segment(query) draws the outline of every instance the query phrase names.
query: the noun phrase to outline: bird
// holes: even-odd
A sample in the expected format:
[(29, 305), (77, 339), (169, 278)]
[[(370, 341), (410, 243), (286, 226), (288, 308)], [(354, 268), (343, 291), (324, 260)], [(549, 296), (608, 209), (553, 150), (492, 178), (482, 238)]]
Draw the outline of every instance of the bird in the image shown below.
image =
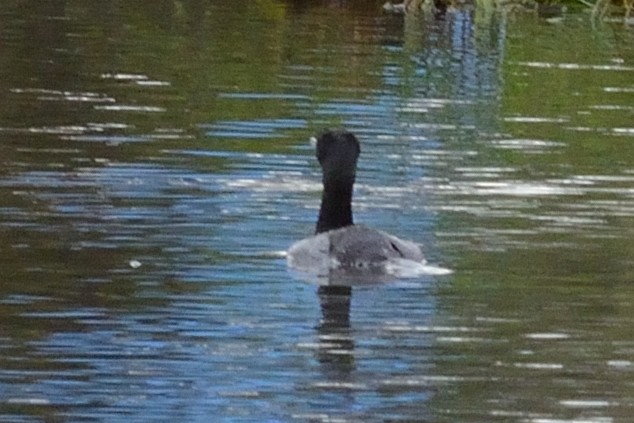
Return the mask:
[(321, 167), (323, 188), (320, 208), (314, 235), (296, 242), (290, 246), (286, 254), (288, 267), (323, 277), (372, 277), (399, 276), (404, 266), (410, 264), (422, 266), (425, 262), (421, 248), (414, 242), (402, 239), (383, 231), (354, 223), (351, 203), (357, 168), (357, 162), (361, 151), (359, 141), (353, 133), (343, 129), (329, 130), (323, 132), (317, 137), (316, 148), (316, 157)]

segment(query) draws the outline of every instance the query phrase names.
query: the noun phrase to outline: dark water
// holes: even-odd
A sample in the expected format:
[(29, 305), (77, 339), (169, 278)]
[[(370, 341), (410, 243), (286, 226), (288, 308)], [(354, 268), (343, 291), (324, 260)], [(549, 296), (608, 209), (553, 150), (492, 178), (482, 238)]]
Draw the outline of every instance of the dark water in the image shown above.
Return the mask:
[[(382, 15), (379, 2), (170, 1), (132, 2), (5, 1), (0, 7), (0, 298), (0, 422), (315, 421), (364, 421), (592, 423), (630, 422), (634, 408), (634, 29), (619, 23), (591, 25), (587, 14), (569, 14), (560, 23), (549, 23), (529, 14), (489, 13), (486, 9), (449, 11), (443, 18)], [(312, 232), (319, 200), (319, 171), (307, 139), (326, 126), (344, 126), (360, 135), (363, 147), (354, 206), (357, 220), (422, 243), (430, 262), (454, 269), (452, 276), (425, 277), (353, 292), (353, 296), (317, 296), (316, 288), (290, 275), (279, 252)]]

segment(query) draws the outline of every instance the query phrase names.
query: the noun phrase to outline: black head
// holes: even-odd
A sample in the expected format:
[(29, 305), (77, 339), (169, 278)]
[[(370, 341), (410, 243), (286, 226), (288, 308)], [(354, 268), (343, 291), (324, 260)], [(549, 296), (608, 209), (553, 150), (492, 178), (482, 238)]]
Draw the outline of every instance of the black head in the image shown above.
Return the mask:
[(322, 195), (322, 201), (316, 229), (316, 234), (343, 227), (353, 224), (351, 202), (356, 172), (356, 165), (360, 152), (359, 142), (352, 133), (342, 130), (333, 131), (329, 130), (321, 134), (317, 141), (316, 156), (322, 168), (324, 189)]
[(356, 165), (360, 152), (360, 146), (356, 137), (350, 132), (343, 130), (329, 130), (324, 132), (318, 137), (316, 151), (316, 156), (322, 168), (324, 176), (324, 180), (344, 180), (352, 178), (353, 182), (356, 172)]

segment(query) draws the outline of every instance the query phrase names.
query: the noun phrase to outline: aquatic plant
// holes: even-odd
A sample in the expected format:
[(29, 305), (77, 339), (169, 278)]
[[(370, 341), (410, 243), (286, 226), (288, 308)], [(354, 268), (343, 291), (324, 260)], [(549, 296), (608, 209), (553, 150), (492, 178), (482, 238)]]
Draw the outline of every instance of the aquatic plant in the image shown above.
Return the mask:
[[(613, 6), (621, 7), (620, 1), (608, 0), (597, 0), (595, 4), (592, 7), (592, 15), (593, 19), (602, 19), (606, 17), (610, 10)], [(624, 10), (624, 18), (626, 23), (629, 22), (634, 8), (634, 0), (622, 0), (622, 7)]]
[(547, 19), (560, 16), (567, 10), (567, 6), (582, 5), (591, 9), (591, 15), (593, 19), (604, 19), (615, 6), (623, 9), (625, 22), (631, 22), (634, 8), (634, 0), (597, 0), (593, 3), (589, 0), (476, 0), (472, 1), (456, 0), (405, 0), (399, 3), (388, 1), (383, 4), (383, 9), (386, 13), (401, 14), (416, 13), (420, 11), (444, 12), (449, 7), (458, 7), (467, 3), (475, 3), (478, 7), (499, 8), (512, 12), (523, 11), (536, 11), (537, 15)]

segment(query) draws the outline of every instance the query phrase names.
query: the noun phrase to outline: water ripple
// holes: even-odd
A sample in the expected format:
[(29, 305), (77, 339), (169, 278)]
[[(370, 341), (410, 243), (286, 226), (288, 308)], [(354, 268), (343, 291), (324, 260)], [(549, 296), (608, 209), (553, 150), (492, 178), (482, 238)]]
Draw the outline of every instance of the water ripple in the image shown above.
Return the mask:
[(249, 138), (253, 139), (276, 138), (284, 137), (284, 132), (296, 129), (303, 129), (306, 125), (306, 121), (301, 119), (272, 119), (270, 120), (242, 121), (227, 121), (201, 125), (201, 128), (205, 129), (207, 135), (212, 137), (235, 138)]

